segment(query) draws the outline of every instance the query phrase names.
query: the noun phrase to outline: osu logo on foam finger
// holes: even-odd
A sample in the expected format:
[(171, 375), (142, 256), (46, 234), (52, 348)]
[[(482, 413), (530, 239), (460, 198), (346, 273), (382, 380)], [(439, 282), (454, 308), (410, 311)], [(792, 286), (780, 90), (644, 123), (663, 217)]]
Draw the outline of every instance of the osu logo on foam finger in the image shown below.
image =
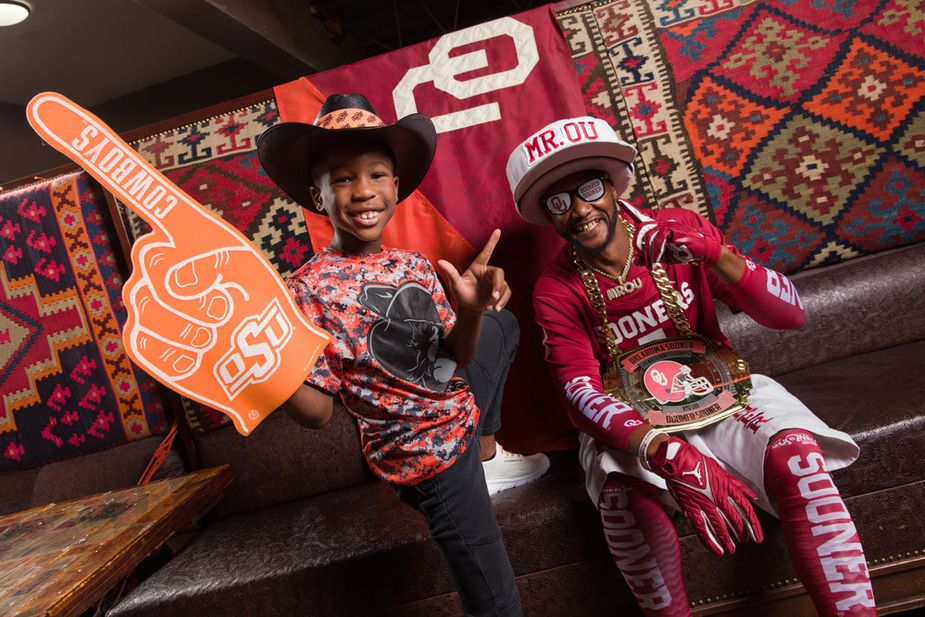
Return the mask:
[(229, 399), (233, 399), (247, 386), (263, 382), (273, 373), (280, 363), (280, 351), (292, 337), (293, 327), (281, 309), (278, 302), (275, 298), (262, 314), (246, 318), (233, 333), (232, 338), (233, 347), (223, 356), (215, 366), (215, 375)]

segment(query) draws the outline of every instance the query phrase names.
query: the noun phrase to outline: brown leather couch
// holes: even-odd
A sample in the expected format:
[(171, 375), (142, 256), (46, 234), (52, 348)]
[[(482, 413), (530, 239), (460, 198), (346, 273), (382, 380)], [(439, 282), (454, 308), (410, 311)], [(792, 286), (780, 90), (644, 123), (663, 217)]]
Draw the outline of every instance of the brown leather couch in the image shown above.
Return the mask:
[[(153, 436), (102, 451), (46, 464), (40, 467), (0, 474), (0, 515), (8, 514), (51, 503), (133, 486), (137, 483), (163, 437)], [(176, 453), (172, 451), (154, 477), (156, 479), (185, 473), (184, 465)]]
[[(354, 426), (345, 413), (338, 413), (329, 427), (317, 432), (302, 430), (282, 414), (275, 414), (247, 440), (228, 429), (195, 438), (204, 465), (231, 464), (236, 479), (217, 508), (217, 518), (190, 546), (125, 597), (108, 615), (112, 617), (180, 615), (203, 616), (460, 615), (450, 580), (421, 518), (395, 498), (387, 486), (371, 478), (363, 463)], [(794, 276), (807, 311), (806, 325), (798, 332), (774, 332), (759, 327), (744, 316), (721, 315), (725, 331), (757, 372), (773, 375), (830, 424), (853, 435), (862, 448), (861, 459), (836, 475), (864, 541), (882, 613), (925, 604), (925, 496), (921, 456), (925, 448), (925, 373), (925, 244), (808, 271)], [(595, 510), (586, 495), (575, 452), (554, 453), (551, 472), (535, 484), (498, 494), (494, 501), (528, 616), (638, 615), (633, 600), (606, 551)], [(689, 597), (700, 614), (732, 612), (794, 616), (814, 614), (788, 563), (778, 524), (765, 515), (765, 544), (742, 547), (734, 556), (718, 559), (708, 553), (684, 522), (679, 520)]]

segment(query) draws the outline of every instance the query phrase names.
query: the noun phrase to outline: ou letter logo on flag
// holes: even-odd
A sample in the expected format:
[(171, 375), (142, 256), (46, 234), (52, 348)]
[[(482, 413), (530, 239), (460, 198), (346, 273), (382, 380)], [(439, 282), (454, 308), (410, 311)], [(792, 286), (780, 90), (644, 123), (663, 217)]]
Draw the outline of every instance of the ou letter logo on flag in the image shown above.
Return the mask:
[[(505, 17), (441, 36), (428, 54), (429, 64), (410, 69), (392, 91), (397, 117), (402, 117), (418, 112), (414, 94), (414, 88), (420, 84), (432, 82), (436, 88), (461, 100), (487, 93), (523, 84), (539, 61), (539, 56), (532, 27), (510, 17)], [(450, 51), (472, 43), (488, 40), (506, 35), (513, 39), (518, 63), (513, 68), (500, 72), (479, 76), (463, 81), (457, 79), (458, 75), (488, 67), (488, 58), (484, 49), (477, 50), (451, 57)], [(438, 133), (448, 132), (498, 120), (502, 117), (497, 101), (446, 114), (431, 117)]]
[(72, 159), (150, 225), (153, 231), (137, 239), (131, 250), (132, 273), (122, 290), (128, 316), (122, 335), (127, 355), (153, 377), (171, 389), (227, 414), (240, 434), (248, 435), (262, 420), (296, 392), (331, 336), (304, 318), (272, 264), (237, 229), (203, 207), (153, 167), (98, 118), (60, 94), (48, 92), (35, 96), (27, 107), (27, 117), (34, 130), (53, 147)]

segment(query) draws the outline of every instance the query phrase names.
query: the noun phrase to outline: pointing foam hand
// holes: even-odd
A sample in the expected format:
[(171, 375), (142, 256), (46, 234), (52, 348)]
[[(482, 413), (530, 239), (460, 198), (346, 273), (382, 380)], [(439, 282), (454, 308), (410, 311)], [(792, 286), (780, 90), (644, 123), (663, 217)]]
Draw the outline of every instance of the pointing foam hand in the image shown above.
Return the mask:
[(245, 435), (298, 389), (329, 339), (328, 334), (304, 319), (272, 264), (238, 230), (200, 205), (154, 168), (95, 116), (57, 93), (42, 93), (33, 98), (26, 111), (30, 124), (45, 141), (77, 163), (150, 225), (153, 231), (136, 240), (131, 253), (133, 271), (122, 291), (129, 317), (122, 332), (128, 357), (167, 387), (230, 416), (238, 432)]

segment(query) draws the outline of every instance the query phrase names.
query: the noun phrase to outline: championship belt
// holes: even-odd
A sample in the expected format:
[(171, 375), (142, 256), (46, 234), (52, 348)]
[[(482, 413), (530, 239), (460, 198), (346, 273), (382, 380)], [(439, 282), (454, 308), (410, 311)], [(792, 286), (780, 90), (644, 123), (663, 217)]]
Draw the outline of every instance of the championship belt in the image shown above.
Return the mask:
[[(695, 332), (691, 327), (679, 303), (677, 293), (661, 263), (652, 264), (650, 272), (669, 316), (682, 337), (651, 342), (626, 352), (620, 351), (613, 333), (607, 325), (606, 306), (592, 268), (572, 250), (572, 258), (587, 295), (603, 326), (602, 331), (611, 363), (603, 370), (602, 379), (605, 392), (634, 407), (650, 425), (665, 432), (671, 432), (701, 428), (719, 421), (745, 407), (752, 387), (748, 362), (727, 346), (716, 344)], [(620, 217), (629, 234), (631, 248), (635, 229)]]
[(632, 406), (654, 427), (667, 432), (695, 429), (714, 423), (745, 407), (751, 387), (748, 363), (728, 347), (717, 347), (706, 341), (688, 338), (677, 338), (652, 342), (620, 355), (617, 361), (605, 370), (602, 377), (605, 391)]

